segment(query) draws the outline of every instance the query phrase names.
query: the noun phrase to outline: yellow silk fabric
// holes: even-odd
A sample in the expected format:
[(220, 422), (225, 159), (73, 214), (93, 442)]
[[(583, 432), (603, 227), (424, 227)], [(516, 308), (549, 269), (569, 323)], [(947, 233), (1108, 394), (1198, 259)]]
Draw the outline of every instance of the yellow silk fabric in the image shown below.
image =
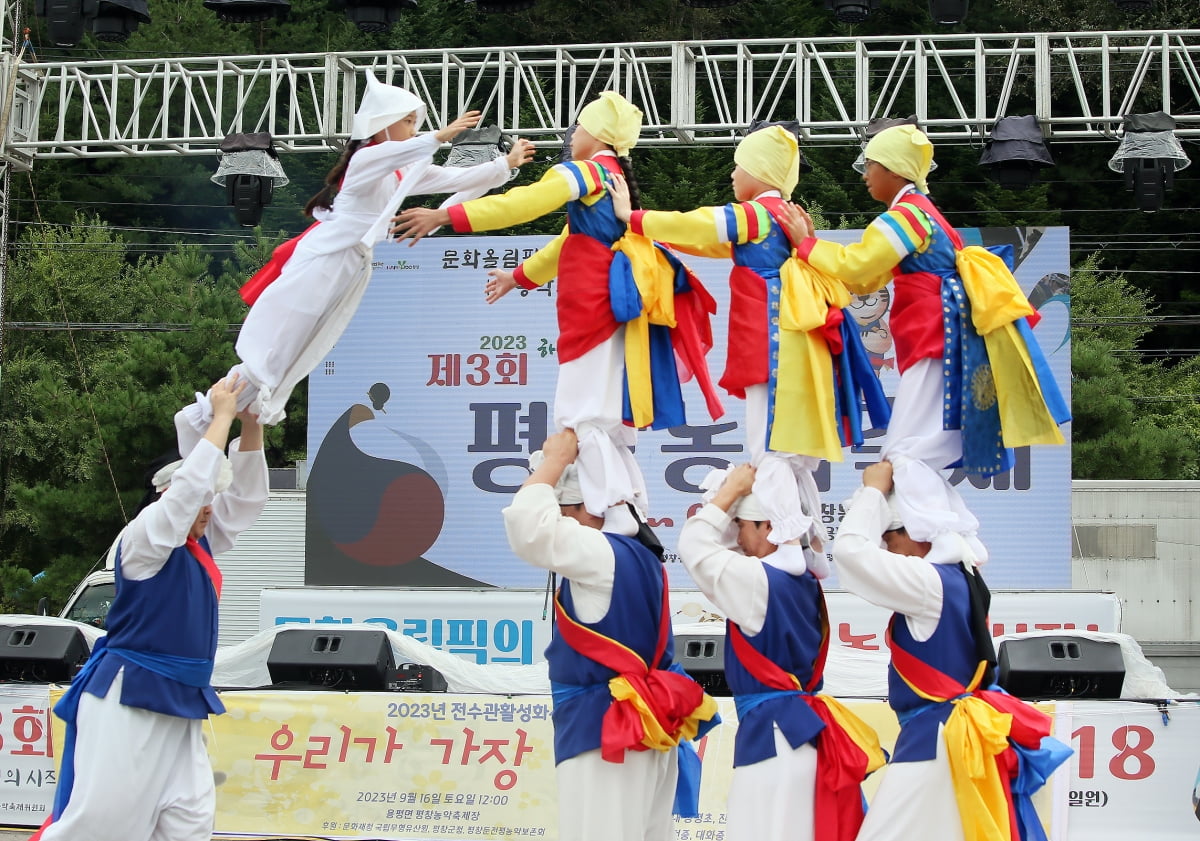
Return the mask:
[(840, 282), (796, 258), (791, 258), (781, 268), (780, 314), (777, 324), (769, 325), (772, 331), (778, 331), (779, 358), (770, 362), (778, 369), (774, 399), (775, 414), (769, 445), (772, 450), (794, 453), (839, 462), (843, 459), (843, 449), (837, 425), (831, 352), (821, 331), (830, 307), (842, 308), (849, 305), (849, 294)]
[(978, 246), (969, 246), (957, 254), (957, 264), (964, 289), (971, 303), (973, 324), (985, 341), (998, 399), (1003, 442), (1006, 447), (1018, 447), (1036, 444), (1063, 444), (1065, 439), (1048, 410), (1024, 340), (1014, 325), (1016, 320), (1035, 313), (1010, 271), (999, 257)]
[(685, 718), (678, 732), (672, 736), (664, 730), (647, 703), (625, 677), (617, 676), (609, 680), (609, 691), (616, 702), (627, 701), (636, 709), (644, 731), (644, 735), (641, 744), (650, 749), (662, 751), (672, 750), (683, 741), (690, 741), (696, 738), (700, 723), (711, 720), (718, 712), (717, 702), (705, 692), (701, 704)]

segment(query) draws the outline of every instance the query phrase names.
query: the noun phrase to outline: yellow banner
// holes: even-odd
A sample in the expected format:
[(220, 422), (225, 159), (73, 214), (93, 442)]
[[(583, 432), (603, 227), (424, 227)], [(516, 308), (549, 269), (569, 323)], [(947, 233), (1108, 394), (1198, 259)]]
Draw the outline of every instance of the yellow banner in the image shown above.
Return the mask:
[[(438, 839), (557, 838), (557, 807), (550, 697), (518, 696), (258, 690), (220, 693), (228, 713), (208, 720), (206, 735), (217, 790), (217, 833), (336, 838)], [(703, 762), (699, 817), (675, 822), (678, 841), (724, 838), (737, 716), (732, 698), (719, 698), (722, 721), (698, 746)], [(899, 724), (885, 701), (848, 700), (844, 704), (876, 730), (885, 749), (893, 747)], [(1044, 821), (1049, 815), (1050, 786), (1035, 799)], [(869, 777), (864, 788), (869, 800), (887, 768)], [(63, 723), (55, 717), (54, 739), (61, 745)], [(50, 702), (57, 702), (62, 690), (54, 690)], [(1052, 714), (1054, 705), (1038, 705)]]

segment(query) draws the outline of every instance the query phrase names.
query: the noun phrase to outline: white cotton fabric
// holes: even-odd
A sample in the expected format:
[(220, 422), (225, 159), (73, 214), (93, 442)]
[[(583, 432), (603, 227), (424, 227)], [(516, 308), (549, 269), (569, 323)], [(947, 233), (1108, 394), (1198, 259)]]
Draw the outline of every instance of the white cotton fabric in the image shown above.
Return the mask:
[[(263, 424), (276, 424), (284, 418), (284, 407), (294, 387), (330, 352), (356, 311), (370, 279), (373, 245), (361, 242), (365, 234), (378, 227), (379, 218), (397, 210), (398, 171), (409, 184), (408, 195), (455, 193), (452, 199), (460, 201), (476, 197), (506, 181), (509, 169), (504, 157), (470, 168), (426, 166), (440, 143), (432, 133), (401, 141), (389, 141), (361, 148), (352, 156), (343, 182), (330, 211), (317, 213), (321, 223), (301, 240), (279, 277), (264, 291), (246, 316), (236, 346), (241, 363), (231, 368), (250, 384), (238, 398), (238, 411), (251, 407)], [(187, 455), (212, 421), (212, 408), (206, 395), (197, 394), (195, 403), (184, 408), (175, 418), (181, 455)]]
[(47, 841), (210, 841), (215, 817), (215, 790), (213, 773), (202, 736), (208, 721), (161, 714), (120, 704), (123, 673), (118, 673), (103, 699), (84, 692), (79, 705), (75, 760), (76, 776), (69, 803), (58, 820), (46, 828), (41, 838)]
[[(979, 522), (941, 472), (962, 456), (961, 431), (942, 429), (943, 380), (941, 360), (924, 358), (905, 371), (900, 380), (881, 457), (893, 463), (894, 505), (909, 535), (915, 540), (933, 542), (943, 534), (961, 535), (980, 564), (986, 562), (988, 553), (977, 537)], [(952, 556), (960, 544), (953, 540), (946, 551)]]
[(675, 841), (675, 831), (672, 809), (678, 773), (677, 751), (625, 751), (623, 763), (612, 763), (603, 760), (598, 749), (580, 754), (556, 765), (559, 809), (559, 841)]
[(584, 507), (594, 516), (604, 516), (608, 508), (623, 502), (631, 502), (645, 515), (649, 510), (645, 480), (630, 448), (636, 444), (636, 430), (623, 423), (624, 327), (620, 327), (613, 335), (577, 359), (560, 364), (554, 401), (554, 418), (556, 429), (573, 428), (579, 441), (579, 453), (576, 461)]
[(872, 799), (856, 841), (908, 841), (919, 838), (936, 839), (940, 841), (963, 841), (964, 835), (961, 817), (955, 796), (944, 738), (939, 727), (936, 758), (932, 760), (889, 764), (879, 772), (883, 774), (879, 788)]
[[(254, 524), (265, 506), (268, 496), (268, 472), (263, 449), (240, 451), (241, 438), (232, 441), (228, 460), (219, 448), (203, 438), (172, 476), (170, 489), (158, 501), (142, 510), (119, 535), (121, 572), (129, 580), (145, 580), (157, 574), (166, 563), (174, 549), (183, 545), (202, 507), (211, 504), (212, 514), (205, 531), (213, 556), (232, 549), (239, 534)], [(224, 461), (229, 463), (232, 479), (227, 490), (214, 493)]]
[(808, 743), (793, 749), (776, 725), (774, 732), (776, 756), (750, 765), (734, 768), (728, 794), (726, 838), (730, 841), (768, 841), (772, 839), (786, 839), (790, 841), (814, 841), (815, 784), (817, 769), (817, 750)]

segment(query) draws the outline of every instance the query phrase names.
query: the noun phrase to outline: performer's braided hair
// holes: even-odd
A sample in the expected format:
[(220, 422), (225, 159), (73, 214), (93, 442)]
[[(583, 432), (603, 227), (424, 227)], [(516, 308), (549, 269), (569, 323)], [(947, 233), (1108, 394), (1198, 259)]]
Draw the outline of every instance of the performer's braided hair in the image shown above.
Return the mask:
[(369, 143), (369, 139), (355, 139), (348, 142), (334, 166), (325, 177), (324, 181), (325, 187), (307, 202), (304, 211), (305, 215), (312, 217), (315, 209), (319, 208), (330, 209), (335, 195), (347, 170), (350, 159), (358, 150)]
[(618, 156), (617, 160), (621, 167), (625, 179), (628, 185), (632, 209), (637, 210), (641, 209), (640, 196), (640, 189), (633, 172), (633, 165), (630, 156)]

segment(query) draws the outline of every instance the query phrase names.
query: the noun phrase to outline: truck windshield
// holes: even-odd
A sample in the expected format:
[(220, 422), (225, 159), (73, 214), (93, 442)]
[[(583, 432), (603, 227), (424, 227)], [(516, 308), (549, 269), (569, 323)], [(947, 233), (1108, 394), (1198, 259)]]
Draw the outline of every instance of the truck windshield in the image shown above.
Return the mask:
[(101, 629), (106, 629), (106, 619), (111, 604), (115, 596), (115, 583), (99, 583), (88, 587), (71, 607), (65, 618), (69, 619)]

